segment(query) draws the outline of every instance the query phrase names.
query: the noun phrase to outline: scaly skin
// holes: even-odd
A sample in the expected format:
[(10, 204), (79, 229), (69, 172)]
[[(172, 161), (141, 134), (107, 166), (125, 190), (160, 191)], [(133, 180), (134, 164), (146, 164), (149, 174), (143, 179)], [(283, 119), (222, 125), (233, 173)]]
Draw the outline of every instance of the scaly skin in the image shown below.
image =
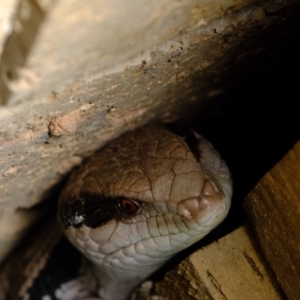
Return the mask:
[(165, 127), (148, 126), (124, 135), (106, 146), (72, 174), (59, 200), (59, 214), (66, 235), (72, 244), (80, 250), (92, 263), (90, 270), (95, 279), (94, 290), (102, 300), (126, 300), (134, 288), (175, 254), (201, 239), (223, 220), (228, 213), (232, 191), (229, 171), (219, 155), (203, 137), (191, 131), (187, 131), (185, 136), (177, 135)]

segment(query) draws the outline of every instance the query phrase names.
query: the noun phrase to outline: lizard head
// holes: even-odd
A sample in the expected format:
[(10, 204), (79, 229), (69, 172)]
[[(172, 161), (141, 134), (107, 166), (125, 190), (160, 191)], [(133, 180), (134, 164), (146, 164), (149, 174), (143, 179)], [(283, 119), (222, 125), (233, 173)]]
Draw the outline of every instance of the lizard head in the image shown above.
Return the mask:
[(68, 238), (99, 270), (101, 285), (105, 286), (125, 284), (131, 288), (146, 278), (175, 254), (198, 241), (207, 234), (225, 218), (229, 209), (232, 190), (229, 172), (225, 164), (210, 144), (201, 136), (191, 131), (179, 135), (163, 127), (143, 127), (136, 131), (125, 134), (102, 149), (72, 174), (59, 199), (59, 217)]

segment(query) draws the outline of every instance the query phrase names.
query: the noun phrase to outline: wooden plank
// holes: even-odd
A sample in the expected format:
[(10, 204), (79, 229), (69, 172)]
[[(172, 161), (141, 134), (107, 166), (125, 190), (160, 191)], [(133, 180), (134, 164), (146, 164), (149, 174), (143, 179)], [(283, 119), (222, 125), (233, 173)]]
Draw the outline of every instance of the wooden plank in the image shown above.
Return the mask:
[(257, 299), (262, 300), (274, 300), (285, 299), (272, 276), (269, 272), (266, 262), (255, 240), (247, 226), (242, 226), (233, 232), (208, 246), (201, 249), (189, 257), (181, 263), (173, 270), (166, 274), (164, 280), (156, 284), (155, 288), (156, 294), (162, 295), (166, 297), (170, 300), (180, 299), (191, 300), (199, 299), (216, 300), (249, 300)]
[(271, 171), (267, 173), (247, 197), (244, 206), (259, 240), (261, 246), (266, 257), (275, 273), (278, 280), (289, 299), (300, 299), (300, 228), (299, 224), (300, 216), (300, 140), (294, 147)]

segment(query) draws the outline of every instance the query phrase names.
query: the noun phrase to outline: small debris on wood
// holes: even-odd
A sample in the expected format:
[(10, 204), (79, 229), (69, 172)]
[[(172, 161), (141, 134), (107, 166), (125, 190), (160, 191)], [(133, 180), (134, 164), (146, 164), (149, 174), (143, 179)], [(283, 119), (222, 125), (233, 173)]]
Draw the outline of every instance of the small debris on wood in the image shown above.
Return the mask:
[(49, 131), (49, 135), (50, 134), (54, 136), (70, 135), (76, 132), (77, 126), (77, 122), (80, 116), (78, 110), (74, 110), (60, 117), (52, 119), (49, 123), (48, 127)]

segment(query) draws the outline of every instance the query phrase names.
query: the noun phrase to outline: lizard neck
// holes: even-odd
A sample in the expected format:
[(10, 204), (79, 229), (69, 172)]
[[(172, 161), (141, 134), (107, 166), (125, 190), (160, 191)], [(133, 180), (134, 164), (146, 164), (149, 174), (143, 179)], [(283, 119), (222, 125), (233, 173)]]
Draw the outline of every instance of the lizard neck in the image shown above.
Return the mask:
[(130, 296), (134, 289), (152, 273), (158, 268), (151, 269), (153, 268), (145, 268), (142, 270), (135, 270), (134, 268), (123, 270), (111, 268), (104, 268), (103, 265), (98, 266), (94, 264), (91, 266), (94, 276), (98, 283), (99, 288), (98, 290), (98, 294), (102, 300), (127, 300)]

